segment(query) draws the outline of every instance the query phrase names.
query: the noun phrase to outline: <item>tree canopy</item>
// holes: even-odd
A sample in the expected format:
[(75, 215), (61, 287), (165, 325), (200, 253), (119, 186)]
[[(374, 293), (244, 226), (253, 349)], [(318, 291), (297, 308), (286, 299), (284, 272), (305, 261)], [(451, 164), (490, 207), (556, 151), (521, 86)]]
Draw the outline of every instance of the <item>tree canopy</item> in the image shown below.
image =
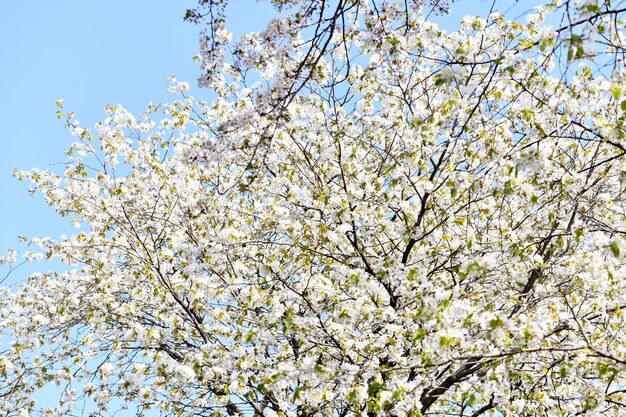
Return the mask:
[[(125, 406), (135, 415), (297, 417), (400, 416), (626, 416), (626, 213), (623, 197), (626, 186), (626, 85), (623, 8), (608, 1), (555, 2), (537, 7), (522, 19), (510, 20), (498, 2), (480, 16), (462, 18), (455, 30), (443, 30), (433, 17), (457, 6), (435, 1), (273, 0), (278, 15), (261, 33), (249, 33), (233, 43), (228, 33), (225, 1), (201, 0), (185, 17), (207, 28), (201, 39), (202, 85), (212, 89), (214, 100), (195, 100), (186, 83), (171, 79), (172, 103), (151, 105), (136, 117), (120, 106), (107, 106), (105, 119), (92, 129), (81, 128), (59, 102), (59, 115), (76, 138), (63, 173), (40, 170), (15, 172), (81, 229), (63, 239), (35, 238), (28, 243), (42, 256), (60, 259), (68, 270), (31, 275), (17, 290), (4, 289), (0, 301), (0, 325), (14, 342), (0, 353), (0, 412), (7, 416), (48, 415), (111, 415)], [(50, 382), (63, 387), (57, 409), (42, 410), (34, 404), (33, 393)]]

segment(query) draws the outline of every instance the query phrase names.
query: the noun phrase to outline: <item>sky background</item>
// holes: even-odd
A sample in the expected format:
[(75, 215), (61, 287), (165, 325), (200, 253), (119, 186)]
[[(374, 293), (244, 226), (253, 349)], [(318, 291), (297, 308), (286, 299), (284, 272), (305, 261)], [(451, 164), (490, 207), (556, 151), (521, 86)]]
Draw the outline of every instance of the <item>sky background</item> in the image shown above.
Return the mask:
[(17, 236), (57, 236), (72, 232), (69, 221), (58, 216), (48, 207), (40, 196), (30, 197), (27, 183), (19, 183), (10, 174), (15, 168), (28, 169), (35, 167), (62, 171), (65, 152), (74, 140), (63, 127), (64, 121), (56, 119), (54, 101), (64, 98), (64, 110), (75, 112), (82, 126), (88, 127), (104, 117), (103, 107), (107, 104), (122, 104), (132, 112), (141, 113), (151, 99), (156, 102), (169, 100), (166, 90), (169, 75), (194, 83), (198, 73), (198, 65), (191, 59), (197, 52), (198, 27), (184, 22), (182, 18), (187, 7), (194, 4), (190, 1), (156, 0), (109, 1), (57, 0), (11, 1), (1, 0), (2, 9), (0, 16), (0, 165), (0, 254), (17, 245)]
[[(29, 196), (27, 183), (17, 181), (10, 175), (14, 169), (30, 169), (34, 167), (62, 172), (65, 152), (74, 140), (63, 126), (65, 121), (56, 118), (55, 100), (63, 99), (63, 111), (73, 111), (83, 127), (91, 127), (104, 117), (103, 106), (121, 104), (135, 114), (141, 113), (150, 101), (165, 102), (172, 100), (166, 92), (170, 75), (195, 86), (200, 66), (191, 58), (198, 53), (198, 26), (183, 21), (185, 10), (197, 3), (191, 0), (111, 0), (105, 1), (65, 0), (40, 0), (18, 1), (0, 0), (0, 153), (0, 257), (9, 248), (19, 248), (17, 236), (36, 237), (55, 237), (76, 231), (69, 224), (69, 219), (56, 215), (39, 195)], [(264, 10), (251, 0), (234, 1), (230, 11), (238, 17), (233, 26), (238, 31), (261, 27)], [(42, 265), (31, 265), (10, 277), (19, 280), (29, 273), (42, 269)], [(209, 91), (192, 88), (192, 94), (199, 98), (210, 98)], [(0, 268), (0, 280), (4, 274)]]

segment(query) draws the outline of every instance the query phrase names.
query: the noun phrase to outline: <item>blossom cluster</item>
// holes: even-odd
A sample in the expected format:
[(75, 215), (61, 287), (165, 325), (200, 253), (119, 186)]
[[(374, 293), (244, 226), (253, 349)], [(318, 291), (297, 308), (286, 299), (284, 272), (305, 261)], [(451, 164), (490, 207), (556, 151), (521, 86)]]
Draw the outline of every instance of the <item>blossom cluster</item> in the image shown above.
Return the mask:
[[(59, 240), (34, 239), (29, 243), (45, 256), (59, 259), (69, 270), (32, 275), (17, 291), (4, 290), (0, 299), (0, 326), (14, 342), (0, 350), (0, 414), (23, 417), (38, 410), (41, 415), (66, 415), (87, 402), (104, 411), (122, 402), (134, 404), (138, 415), (154, 409), (166, 416), (255, 415), (268, 417), (478, 415), (625, 415), (626, 353), (626, 282), (625, 139), (626, 83), (619, 70), (609, 74), (591, 69), (594, 56), (581, 41), (560, 44), (559, 34), (542, 25), (557, 5), (541, 8), (523, 25), (494, 12), (484, 18), (464, 18), (456, 31), (446, 33), (417, 8), (403, 11), (401, 2), (386, 2), (383, 10), (373, 10), (371, 2), (357, 1), (362, 14), (344, 28), (343, 36), (329, 35), (329, 44), (348, 42), (350, 47), (324, 50), (304, 88), (284, 101), (296, 67), (293, 51), (307, 32), (293, 33), (301, 22), (277, 19), (267, 26), (276, 32), (246, 36), (237, 60), (209, 81), (219, 96), (210, 103), (191, 98), (188, 84), (172, 80), (173, 102), (151, 106), (137, 117), (120, 106), (107, 106), (105, 119), (92, 129), (81, 128), (70, 113), (66, 125), (76, 137), (63, 173), (39, 170), (15, 172), (30, 183), (60, 215), (70, 217), (80, 230)], [(31, 394), (51, 382), (65, 387), (56, 409), (37, 409)], [(240, 70), (260, 61), (261, 80), (248, 86)], [(282, 38), (275, 33), (290, 33), (289, 39), (271, 50), (266, 43)], [(573, 47), (567, 62), (556, 62), (561, 47)], [(620, 22), (600, 19), (609, 31), (621, 31)], [(219, 25), (220, 42), (230, 41)], [(266, 111), (280, 102), (280, 113)], [(16, 252), (2, 260), (15, 263)]]

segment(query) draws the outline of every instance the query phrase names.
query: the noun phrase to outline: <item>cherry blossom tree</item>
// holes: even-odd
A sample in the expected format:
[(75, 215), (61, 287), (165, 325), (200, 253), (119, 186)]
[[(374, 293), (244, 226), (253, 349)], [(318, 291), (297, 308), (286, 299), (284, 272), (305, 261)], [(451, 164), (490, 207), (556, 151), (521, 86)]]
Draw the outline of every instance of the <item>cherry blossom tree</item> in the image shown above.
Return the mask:
[[(32, 239), (33, 257), (58, 258), (68, 270), (31, 275), (17, 290), (2, 290), (0, 325), (13, 341), (0, 352), (0, 411), (9, 416), (48, 415), (113, 414), (122, 407), (137, 415), (310, 417), (319, 416), (523, 416), (626, 415), (626, 255), (625, 168), (626, 73), (623, 67), (624, 10), (608, 1), (565, 2), (539, 6), (522, 22), (505, 18), (495, 5), (484, 17), (464, 17), (455, 31), (445, 32), (431, 18), (447, 9), (442, 3), (359, 1), (275, 1), (281, 15), (263, 33), (250, 33), (231, 45), (220, 2), (208, 0), (187, 15), (192, 20), (208, 19), (209, 30), (201, 57), (206, 73), (202, 82), (216, 93), (211, 102), (191, 98), (188, 84), (172, 79), (172, 103), (151, 105), (137, 117), (120, 106), (106, 107), (106, 118), (92, 129), (81, 128), (72, 113), (58, 112), (77, 141), (68, 152), (65, 173), (36, 170), (15, 173), (45, 197), (49, 205), (80, 228), (61, 240)], [(56, 409), (42, 410), (35, 406), (32, 393), (52, 382), (62, 390)]]

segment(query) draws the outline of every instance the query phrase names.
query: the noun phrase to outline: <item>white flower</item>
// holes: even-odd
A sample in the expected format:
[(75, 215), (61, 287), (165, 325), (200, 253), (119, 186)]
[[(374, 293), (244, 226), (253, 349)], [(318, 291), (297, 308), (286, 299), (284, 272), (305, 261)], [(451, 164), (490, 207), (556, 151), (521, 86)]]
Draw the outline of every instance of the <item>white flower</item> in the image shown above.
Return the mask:
[(177, 78), (171, 77), (169, 81), (173, 84), (166, 90), (171, 94), (178, 94), (189, 91), (190, 87), (189, 83), (185, 82), (180, 82), (175, 79)]
[(108, 378), (112, 375), (114, 368), (113, 364), (109, 363), (111, 362), (107, 362), (103, 364), (102, 364), (99, 369), (101, 375), (103, 379), (107, 379)]
[(183, 380), (188, 381), (192, 381), (196, 378), (196, 374), (194, 370), (190, 367), (186, 365), (180, 364), (176, 366), (175, 371)]

